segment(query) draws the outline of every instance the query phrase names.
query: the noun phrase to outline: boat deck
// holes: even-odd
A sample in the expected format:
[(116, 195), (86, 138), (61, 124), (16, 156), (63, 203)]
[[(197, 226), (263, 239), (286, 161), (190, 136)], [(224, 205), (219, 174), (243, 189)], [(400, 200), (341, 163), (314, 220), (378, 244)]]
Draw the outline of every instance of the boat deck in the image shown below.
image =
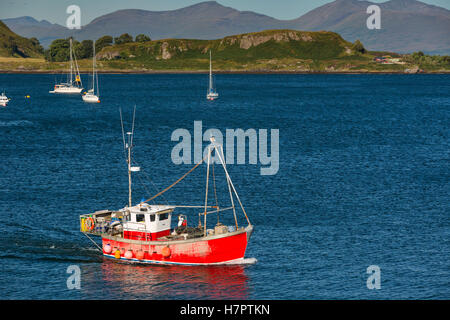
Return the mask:
[[(119, 230), (115, 231), (111, 226), (113, 222), (118, 221), (118, 222), (122, 221), (124, 212), (118, 211), (104, 210), (103, 210), (88, 214), (80, 215), (80, 231), (86, 233), (99, 236), (106, 234), (117, 236), (121, 234), (123, 237), (123, 232)], [(92, 227), (88, 222), (90, 219)]]
[[(87, 234), (104, 237), (105, 236), (110, 236), (124, 238), (124, 233), (121, 224), (123, 220), (124, 211), (101, 210), (88, 214), (80, 215), (80, 231)], [(167, 241), (184, 240), (204, 237), (204, 231), (203, 227), (194, 227), (182, 226), (174, 229), (170, 235), (163, 236), (158, 238), (157, 241)], [(229, 232), (228, 227), (220, 224), (213, 229), (208, 229), (207, 235), (224, 234)]]

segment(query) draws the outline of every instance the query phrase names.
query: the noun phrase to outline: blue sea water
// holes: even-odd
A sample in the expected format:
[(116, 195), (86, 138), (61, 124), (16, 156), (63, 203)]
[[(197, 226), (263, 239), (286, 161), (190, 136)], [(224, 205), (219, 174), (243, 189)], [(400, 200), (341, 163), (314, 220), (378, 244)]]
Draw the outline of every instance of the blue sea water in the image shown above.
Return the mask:
[[(0, 144), (1, 270), (0, 295), (2, 299), (450, 299), (450, 219), (450, 75), (218, 75), (216, 81), (220, 98), (213, 102), (205, 101), (207, 75), (100, 75), (101, 104), (84, 104), (79, 96), (69, 97), (48, 94), (55, 81), (55, 75), (13, 75), (1, 74), (0, 86), (12, 100), (7, 108), (0, 108)], [(245, 257), (257, 259), (256, 264), (204, 267), (130, 265), (104, 259), (91, 242), (79, 232), (78, 215), (104, 209), (117, 209), (126, 205), (128, 183), (123, 151), (119, 112), (122, 107), (127, 129), (136, 104), (135, 159), (144, 171), (133, 175), (134, 201), (154, 194), (176, 180), (193, 166), (172, 164), (171, 153), (177, 142), (171, 140), (171, 133), (178, 128), (188, 129), (193, 135), (194, 120), (202, 121), (203, 129), (279, 129), (279, 171), (274, 175), (260, 175), (261, 164), (228, 165), (229, 172), (255, 229)], [(202, 204), (204, 200), (205, 169), (203, 165), (160, 199), (163, 204)], [(67, 267), (78, 265), (81, 271), (81, 289), (67, 289)], [(367, 283), (369, 265), (378, 265), (381, 271), (381, 289), (368, 290)], [(219, 182), (221, 173), (216, 166), (219, 200), (226, 205), (227, 187)], [(197, 224), (197, 211), (177, 209), (178, 213), (187, 213), (190, 226)], [(223, 212), (222, 221), (232, 225), (231, 213)]]

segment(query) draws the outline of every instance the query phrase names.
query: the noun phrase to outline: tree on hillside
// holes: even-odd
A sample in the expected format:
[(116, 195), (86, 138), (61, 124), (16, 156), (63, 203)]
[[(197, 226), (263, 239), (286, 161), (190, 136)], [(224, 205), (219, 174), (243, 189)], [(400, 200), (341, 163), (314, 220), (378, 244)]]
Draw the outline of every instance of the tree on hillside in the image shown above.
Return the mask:
[(78, 59), (82, 59), (91, 58), (93, 54), (93, 41), (91, 40), (83, 40), (80, 44), (79, 42), (75, 48), (75, 52), (76, 56)]
[(120, 37), (115, 37), (114, 40), (115, 44), (123, 44), (133, 42), (133, 37), (127, 33), (125, 33), (119, 36)]
[(33, 37), (29, 39), (32, 43), (37, 52), (42, 54), (44, 53), (44, 49), (42, 45), (40, 43), (38, 39), (34, 37)]
[(144, 42), (151, 41), (151, 38), (148, 36), (144, 34), (140, 34), (135, 37), (135, 42)]
[(13, 38), (11, 37), (9, 37), (9, 38), (5, 40), (5, 48), (10, 56), (18, 55), (23, 57), (21, 53), (19, 51), (18, 53), (18, 48)]
[(417, 52), (413, 52), (412, 57), (415, 62), (420, 62), (424, 59), (423, 57), (425, 56), (423, 52), (421, 51)]
[(96, 40), (95, 46), (96, 52), (100, 52), (104, 47), (109, 46), (113, 44), (113, 37), (111, 36), (106, 35)]
[[(70, 38), (65, 39), (57, 39), (52, 42), (48, 50), (44, 53), (46, 60), (54, 62), (61, 62), (70, 60)], [(92, 40), (85, 40), (80, 43), (79, 41), (73, 40), (73, 46), (74, 58), (79, 59), (91, 58), (93, 53), (92, 44)]]
[(359, 53), (363, 54), (367, 51), (366, 50), (360, 40), (356, 40), (354, 44), (353, 45), (353, 50), (354, 50)]
[(69, 39), (55, 39), (51, 44), (48, 50), (45, 51), (45, 56), (46, 60), (54, 62), (68, 61), (70, 59), (69, 50), (70, 46), (69, 41)]
[(442, 62), (448, 64), (450, 64), (450, 56), (442, 56), (441, 59)]

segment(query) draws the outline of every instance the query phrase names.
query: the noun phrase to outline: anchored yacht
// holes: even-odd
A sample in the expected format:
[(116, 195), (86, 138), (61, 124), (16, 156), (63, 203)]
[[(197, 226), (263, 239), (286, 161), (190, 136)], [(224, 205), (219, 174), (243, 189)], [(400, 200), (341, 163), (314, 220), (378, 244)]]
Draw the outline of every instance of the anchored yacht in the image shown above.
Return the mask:
[(92, 87), (88, 92), (83, 95), (82, 96), (83, 101), (87, 102), (96, 103), (100, 103), (99, 94), (98, 75), (96, 71), (96, 66), (95, 45), (95, 40), (93, 43), (93, 66), (92, 83)]
[(209, 81), (209, 85), (206, 97), (207, 97), (207, 100), (214, 100), (218, 98), (219, 96), (214, 86), (212, 72), (212, 65), (211, 54), (211, 50), (210, 53), (210, 62)]
[(0, 96), (0, 106), (4, 107), (8, 106), (7, 105), (10, 100), (5, 94), (4, 91)]
[(56, 84), (55, 83), (54, 90), (50, 91), (50, 93), (69, 94), (78, 94), (82, 92), (82, 84), (79, 70), (77, 62), (73, 52), (72, 38), (70, 38), (70, 46), (69, 51), (70, 57), (69, 68), (69, 72), (67, 76), (67, 82)]

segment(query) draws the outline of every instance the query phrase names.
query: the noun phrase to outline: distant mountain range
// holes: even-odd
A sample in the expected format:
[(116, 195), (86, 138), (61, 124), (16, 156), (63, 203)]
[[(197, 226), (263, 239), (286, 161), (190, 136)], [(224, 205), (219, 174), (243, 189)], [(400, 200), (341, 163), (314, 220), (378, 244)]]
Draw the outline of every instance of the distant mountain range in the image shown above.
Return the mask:
[(366, 12), (367, 6), (375, 4), (367, 1), (347, 0), (338, 0), (313, 10), (292, 22), (295, 29), (309, 30), (313, 31), (320, 30), (330, 30), (338, 33), (345, 39), (349, 41), (360, 39), (367, 49), (374, 50), (383, 50), (404, 53), (419, 51), (436, 54), (450, 54), (450, 10), (413, 0), (394, 0), (377, 4), (381, 10), (381, 30), (369, 30), (366, 26), (366, 21), (369, 16)]
[(26, 17), (21, 17), (9, 19), (3, 19), (2, 21), (15, 33), (24, 37), (30, 38), (34, 37), (37, 38), (44, 47), (48, 47), (53, 40), (66, 37), (70, 34), (69, 30), (67, 28), (57, 24), (53, 24), (45, 20), (40, 21), (28, 16), (24, 16)]
[(30, 17), (22, 17), (2, 20), (11, 30), (24, 37), (36, 37), (45, 48), (55, 39), (73, 35), (77, 40), (96, 39), (104, 35), (118, 36), (124, 33), (135, 35), (142, 33), (149, 35), (153, 39), (179, 38), (190, 39), (218, 39), (226, 36), (270, 29), (290, 29), (310, 31), (326, 30), (336, 32), (349, 42), (360, 39), (367, 49), (374, 50), (392, 51), (402, 53), (417, 51), (434, 54), (450, 54), (450, 10), (412, 0), (392, 0), (378, 5), (381, 9), (381, 30), (368, 30), (365, 23), (369, 15), (366, 12), (367, 7), (373, 3), (367, 1), (349, 0), (336, 0), (313, 10), (296, 19), (290, 20), (281, 20), (249, 11), (239, 11), (232, 8), (223, 6), (214, 1), (204, 2), (176, 10), (166, 11), (152, 11), (133, 9), (121, 10), (98, 17), (80, 30), (73, 31), (57, 24), (52, 24), (47, 21), (38, 21)]

